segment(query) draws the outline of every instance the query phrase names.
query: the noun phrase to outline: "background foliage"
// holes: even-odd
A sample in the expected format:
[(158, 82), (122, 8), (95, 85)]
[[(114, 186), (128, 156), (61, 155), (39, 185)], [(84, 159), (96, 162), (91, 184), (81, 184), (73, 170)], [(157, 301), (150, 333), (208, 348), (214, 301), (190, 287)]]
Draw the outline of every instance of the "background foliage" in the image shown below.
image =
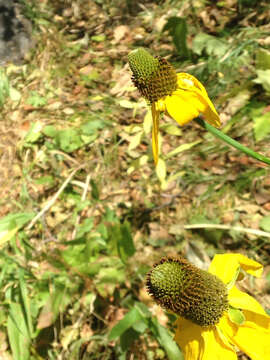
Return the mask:
[[(199, 267), (206, 268), (215, 253), (240, 252), (263, 263), (266, 269), (263, 279), (245, 282), (241, 285), (260, 301), (267, 311), (270, 306), (269, 290), (270, 186), (269, 170), (265, 165), (238, 153), (192, 123), (181, 129), (167, 117), (163, 117), (161, 141), (163, 157), (155, 171), (151, 151), (151, 119), (144, 102), (131, 84), (126, 55), (133, 49), (143, 45), (153, 54), (167, 57), (179, 71), (190, 72), (203, 82), (220, 113), (225, 133), (269, 157), (270, 123), (270, 10), (268, 1), (236, 0), (214, 1), (147, 1), (141, 2), (113, 0), (34, 1), (24, 0), (25, 14), (33, 23), (35, 45), (22, 65), (7, 64), (0, 71), (1, 138), (0, 143), (1, 170), (0, 269), (1, 296), (0, 317), (1, 359), (39, 359), (181, 359), (180, 351), (172, 339), (175, 315), (167, 314), (150, 300), (144, 286), (145, 276), (152, 264), (163, 256), (182, 254)], [(239, 352), (239, 359), (246, 359)]]

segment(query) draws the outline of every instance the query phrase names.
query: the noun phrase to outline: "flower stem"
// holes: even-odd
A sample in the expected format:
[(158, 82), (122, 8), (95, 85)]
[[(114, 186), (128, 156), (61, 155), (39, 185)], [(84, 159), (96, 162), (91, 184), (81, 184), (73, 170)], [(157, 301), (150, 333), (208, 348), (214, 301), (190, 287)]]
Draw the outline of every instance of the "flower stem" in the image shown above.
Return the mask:
[(198, 124), (211, 133), (215, 136), (244, 153), (260, 161), (269, 165), (270, 165), (270, 158), (264, 156), (260, 154), (241, 144), (208, 123), (207, 123), (200, 118), (195, 118), (197, 119), (194, 119)]

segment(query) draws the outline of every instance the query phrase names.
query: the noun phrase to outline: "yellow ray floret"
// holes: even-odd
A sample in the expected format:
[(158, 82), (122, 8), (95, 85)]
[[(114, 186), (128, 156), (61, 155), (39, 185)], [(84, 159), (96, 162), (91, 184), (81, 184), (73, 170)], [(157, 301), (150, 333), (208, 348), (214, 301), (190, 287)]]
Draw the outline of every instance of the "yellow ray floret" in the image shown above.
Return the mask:
[(153, 131), (152, 136), (153, 141), (152, 145), (153, 149), (153, 156), (156, 164), (158, 161), (158, 142), (159, 116), (161, 112), (165, 112), (182, 126), (191, 121), (195, 118), (202, 114), (207, 122), (216, 127), (221, 125), (219, 116), (204, 87), (194, 76), (186, 73), (179, 73), (177, 76), (177, 89), (173, 91), (171, 95), (168, 95), (157, 101), (152, 104)]

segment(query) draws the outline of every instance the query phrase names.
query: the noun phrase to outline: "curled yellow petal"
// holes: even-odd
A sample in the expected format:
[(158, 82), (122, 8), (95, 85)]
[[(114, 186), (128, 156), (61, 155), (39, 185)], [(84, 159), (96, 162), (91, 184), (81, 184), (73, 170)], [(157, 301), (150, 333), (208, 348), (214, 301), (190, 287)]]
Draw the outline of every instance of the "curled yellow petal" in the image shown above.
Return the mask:
[(185, 90), (190, 97), (192, 93), (197, 95), (197, 97), (204, 106), (204, 110), (200, 112), (202, 112), (207, 122), (216, 127), (220, 127), (221, 123), (220, 124), (220, 119), (218, 114), (203, 85), (193, 76), (189, 74), (183, 73), (177, 74), (178, 80), (178, 85), (179, 89)]
[[(234, 324), (225, 316), (220, 320), (219, 326), (221, 330), (229, 340), (232, 344), (236, 345), (239, 349), (246, 353), (252, 360), (265, 360), (270, 359), (270, 331), (265, 329), (258, 325), (256, 319), (254, 319), (254, 314), (252, 314), (252, 322), (248, 312), (248, 310), (245, 314), (246, 320), (243, 325), (238, 326)], [(258, 314), (257, 317), (261, 317)]]
[(248, 258), (241, 254), (217, 254), (214, 258), (210, 265), (208, 271), (213, 274), (217, 275), (224, 283), (228, 284), (234, 277), (239, 268), (240, 267), (248, 273), (252, 275), (257, 277), (261, 276), (263, 270), (263, 266), (257, 262)]
[(263, 269), (263, 265), (241, 254), (235, 254), (233, 255), (237, 258), (242, 269), (248, 273), (256, 277), (260, 277), (262, 275)]
[(183, 91), (177, 90), (172, 96), (168, 96), (165, 101), (168, 114), (182, 126), (183, 125), (191, 121), (199, 115), (200, 111), (197, 107), (201, 105), (196, 98), (189, 96)]
[(177, 329), (175, 335), (175, 340), (179, 345), (182, 351), (184, 352), (185, 360), (225, 360), (238, 360), (233, 348), (230, 345), (227, 340), (223, 341), (220, 336), (218, 330), (214, 327), (203, 328), (187, 320), (180, 318), (176, 321), (177, 325)]
[(236, 308), (241, 309), (248, 310), (255, 313), (267, 316), (269, 319), (269, 324), (270, 322), (270, 317), (268, 317), (262, 306), (252, 297), (249, 295), (241, 291), (234, 286), (229, 292), (228, 296), (229, 304)]

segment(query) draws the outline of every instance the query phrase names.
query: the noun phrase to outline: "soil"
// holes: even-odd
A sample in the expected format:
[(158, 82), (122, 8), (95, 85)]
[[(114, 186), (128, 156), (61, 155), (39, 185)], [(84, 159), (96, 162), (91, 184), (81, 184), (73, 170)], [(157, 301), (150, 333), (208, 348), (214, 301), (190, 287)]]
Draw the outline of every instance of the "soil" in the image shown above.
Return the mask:
[(30, 49), (32, 45), (31, 34), (32, 28), (31, 23), (23, 14), (23, 5), (15, 0), (0, 0), (0, 66), (10, 62), (17, 64), (22, 62), (26, 54)]

